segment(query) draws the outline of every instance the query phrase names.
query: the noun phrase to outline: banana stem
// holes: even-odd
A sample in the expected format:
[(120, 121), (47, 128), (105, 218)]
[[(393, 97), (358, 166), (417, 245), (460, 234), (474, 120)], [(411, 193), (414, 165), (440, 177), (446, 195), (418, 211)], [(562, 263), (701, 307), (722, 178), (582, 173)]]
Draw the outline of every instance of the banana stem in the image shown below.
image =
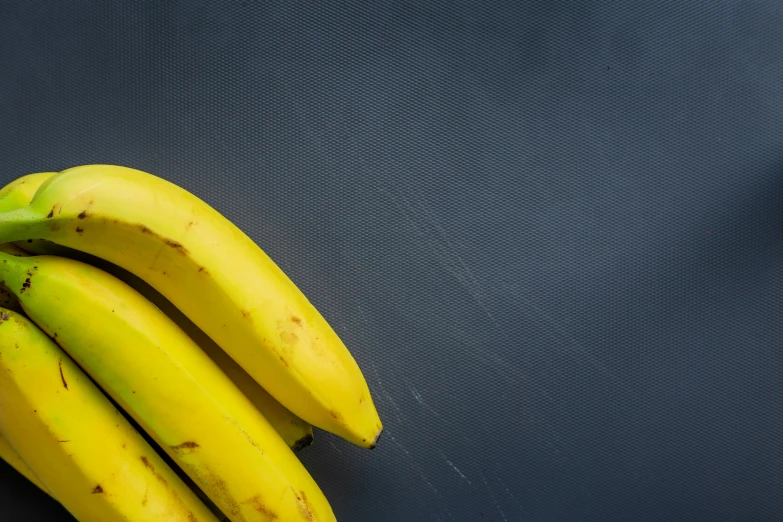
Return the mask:
[(19, 275), (24, 272), (28, 267), (27, 263), (25, 263), (25, 259), (0, 251), (0, 278), (7, 286), (12, 283), (16, 286), (19, 282)]
[(4, 243), (38, 238), (29, 237), (35, 229), (38, 222), (37, 218), (29, 207), (23, 208), (0, 213), (0, 243)]

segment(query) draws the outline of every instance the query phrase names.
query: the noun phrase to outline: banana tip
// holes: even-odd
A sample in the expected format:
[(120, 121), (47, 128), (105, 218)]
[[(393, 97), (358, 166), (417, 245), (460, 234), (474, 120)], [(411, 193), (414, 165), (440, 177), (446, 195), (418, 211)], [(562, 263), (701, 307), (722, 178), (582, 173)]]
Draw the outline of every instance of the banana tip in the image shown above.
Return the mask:
[(292, 447), (293, 451), (298, 451), (312, 444), (314, 438), (312, 434), (308, 434), (303, 437), (295, 442)]
[(383, 429), (381, 429), (378, 433), (375, 439), (371, 445), (369, 447), (370, 450), (374, 449), (377, 446), (378, 442), (380, 439), (383, 432)]

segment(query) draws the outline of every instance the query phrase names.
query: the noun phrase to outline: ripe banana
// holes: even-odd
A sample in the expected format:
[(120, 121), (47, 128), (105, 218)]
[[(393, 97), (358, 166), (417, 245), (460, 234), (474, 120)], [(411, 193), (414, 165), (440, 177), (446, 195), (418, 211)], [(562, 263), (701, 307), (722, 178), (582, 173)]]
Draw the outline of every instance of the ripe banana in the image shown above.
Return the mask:
[(36, 486), (47, 494), (51, 495), (46, 487), (38, 478), (26, 463), (12, 447), (5, 437), (0, 434), (0, 458), (11, 466)]
[(264, 521), (277, 518), (287, 521), (327, 522), (335, 519), (330, 506), (309, 474), (280, 436), (230, 380), (183, 331), (144, 297), (124, 283), (100, 269), (74, 260), (52, 256), (15, 257), (0, 252), (0, 279), (15, 294), (26, 314), (64, 349), (164, 450), (231, 520)]
[(238, 228), (196, 196), (160, 178), (128, 167), (90, 165), (64, 170), (44, 182), (28, 207), (0, 215), (0, 241), (44, 239), (89, 253), (123, 267), (149, 283), (193, 321), (284, 406), (303, 419), (363, 447), (373, 448), (383, 429), (366, 382), (356, 362), (330, 325), (277, 265)]
[(11, 311), (0, 309), (0, 429), (19, 456), (25, 461), (47, 490), (80, 521), (132, 520), (137, 521), (216, 521), (214, 517), (112, 405), (75, 363), (29, 320)]
[[(44, 240), (31, 240), (21, 243), (23, 249), (13, 243), (0, 243), (0, 251), (19, 256), (25, 256), (30, 254), (55, 255), (72, 258), (99, 267), (125, 282), (138, 291), (165, 313), (197, 343), (250, 400), (273, 426), (291, 448), (297, 451), (311, 444), (313, 440), (313, 431), (311, 426), (288, 410), (266, 391), (211, 339), (196, 326), (178, 309), (153, 288), (142, 280), (126, 270), (104, 260), (88, 254)], [(14, 210), (27, 206), (40, 185), (55, 173), (39, 173), (19, 178), (0, 190), (0, 211)], [(7, 308), (18, 305), (14, 296), (13, 303), (8, 302), (8, 294), (0, 286), (0, 305)]]

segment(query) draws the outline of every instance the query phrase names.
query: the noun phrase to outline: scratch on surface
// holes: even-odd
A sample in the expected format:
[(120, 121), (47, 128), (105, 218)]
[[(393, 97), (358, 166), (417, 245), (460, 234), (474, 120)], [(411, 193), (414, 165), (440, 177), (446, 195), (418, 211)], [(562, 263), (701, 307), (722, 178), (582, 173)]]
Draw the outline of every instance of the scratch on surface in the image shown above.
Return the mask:
[(338, 449), (338, 447), (330, 440), (329, 439), (329, 443), (333, 448), (333, 449), (339, 453), (342, 453), (342, 451)]
[[(473, 270), (469, 268), (454, 242), (430, 209), (421, 202), (413, 203), (398, 191), (394, 194), (386, 190), (388, 196), (411, 224), (417, 236), (424, 241), (446, 272), (455, 278), (494, 326), (507, 341), (511, 341), (506, 331), (490, 309), (487, 297), (487, 293)], [(612, 372), (559, 323), (552, 317), (526, 297), (518, 294), (517, 296), (527, 309), (531, 311), (574, 350), (605, 375), (617, 379), (616, 375)], [(498, 364), (508, 367), (507, 361), (499, 360)]]
[(397, 441), (395, 437), (386, 428), (385, 435), (389, 437), (401, 451), (403, 451), (406, 455), (411, 461), (412, 465), (416, 468), (420, 475), (423, 481), (433, 492), (437, 494), (438, 490), (430, 483), (427, 477), (424, 473), (420, 466), (417, 465), (415, 460), (410, 453), (401, 443)]
[[(410, 384), (408, 380), (403, 377), (409, 389), (422, 407), (429, 412), (446, 426), (451, 432), (455, 433), (463, 430), (457, 430), (448, 420), (444, 418), (433, 408), (427, 403), (424, 400), (420, 393)], [(465, 443), (471, 444), (471, 440), (463, 434), (459, 436)]]
[(509, 522), (505, 514), (497, 501), (488, 484), (486, 478), (482, 472), (482, 479), (492, 500), (499, 512), (502, 518), (505, 522)]
[[(395, 414), (399, 422), (403, 422), (404, 419), (401, 411), (392, 397), (388, 392), (382, 382), (373, 359), (370, 357), (370, 362), (374, 373), (382, 394), (386, 399), (393, 407), (395, 411)], [(367, 323), (367, 320), (360, 305), (357, 307), (365, 323)]]
[(362, 318), (365, 323), (365, 324), (369, 324), (369, 323), (366, 318), (361, 307), (362, 306), (357, 306), (358, 309)]
[(436, 251), (440, 251), (443, 262), (450, 266), (445, 269), (457, 279), (496, 327), (502, 331), (502, 327), (486, 305), (486, 293), (474, 274), (468, 267), (453, 244), (449, 236), (428, 208), (419, 202), (419, 207), (426, 216), (428, 222), (437, 233), (438, 237), (433, 240), (436, 245)]
[(601, 370), (605, 374), (617, 380), (617, 375), (612, 372), (606, 365), (602, 363), (588, 350), (583, 347), (579, 341), (575, 338), (552, 317), (519, 292), (515, 292), (515, 296), (519, 298), (526, 306), (536, 314), (547, 324), (552, 328), (552, 330), (565, 340), (580, 353), (585, 356), (590, 363)]
[(516, 498), (506, 485), (500, 478), (500, 477), (496, 475), (497, 480), (501, 485), (505, 491), (507, 495), (511, 498), (518, 507), (521, 513), (525, 516), (527, 515), (523, 508), (521, 504)]
[(416, 389), (411, 386), (409, 386), (410, 391), (411, 391), (413, 396), (419, 404), (423, 406), (424, 404), (423, 400), (421, 396)]
[(394, 407), (398, 421), (403, 422), (403, 417), (401, 411), (391, 396), (386, 390), (381, 380), (375, 364), (373, 359), (370, 357), (370, 362), (382, 393), (384, 396), (391, 404)]
[[(426, 219), (421, 219), (422, 223), (429, 221), (437, 233), (430, 233), (435, 239), (428, 239), (425, 233), (408, 214), (417, 215), (412, 205), (401, 195), (395, 197), (390, 191), (382, 189), (402, 212), (415, 229), (416, 233), (428, 243), (443, 268), (459, 282), (485, 314), (499, 333), (509, 343), (513, 342), (507, 332), (491, 312), (486, 302), (484, 289), (453, 246), (446, 232), (430, 214)], [(469, 353), (482, 363), (490, 361), (498, 368), (530, 383), (551, 403), (556, 403), (552, 395), (547, 392), (545, 388), (532, 381), (528, 375), (502, 357), (498, 355), (496, 351), (479, 346), (481, 353), (470, 351)], [(428, 214), (425, 208), (421, 214)]]
[(439, 450), (437, 450), (448, 466), (452, 469), (469, 485), (473, 488), (473, 485), (469, 479), (454, 465), (452, 461), (451, 461)]

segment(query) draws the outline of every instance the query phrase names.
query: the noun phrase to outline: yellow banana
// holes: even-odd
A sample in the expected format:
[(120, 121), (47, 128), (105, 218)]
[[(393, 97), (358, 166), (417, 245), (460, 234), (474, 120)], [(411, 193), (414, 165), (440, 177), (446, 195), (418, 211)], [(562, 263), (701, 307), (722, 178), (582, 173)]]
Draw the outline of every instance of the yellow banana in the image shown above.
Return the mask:
[[(109, 262), (88, 254), (44, 240), (37, 239), (22, 243), (23, 249), (13, 243), (0, 243), (0, 251), (19, 256), (25, 256), (30, 254), (55, 255), (72, 258), (99, 267), (125, 282), (138, 291), (165, 313), (197, 343), (250, 400), (273, 426), (291, 448), (297, 451), (311, 444), (313, 440), (313, 431), (311, 426), (288, 410), (266, 391), (211, 339), (196, 326), (178, 309), (153, 288), (142, 280), (129, 272)], [(0, 190), (0, 211), (16, 210), (29, 204), (32, 197), (43, 182), (56, 173), (39, 173), (19, 178)], [(9, 295), (0, 288), (0, 307), (19, 306), (15, 300), (7, 306), (3, 304)]]
[(121, 166), (91, 165), (64, 170), (45, 181), (27, 207), (0, 215), (0, 241), (44, 239), (101, 257), (139, 276), (172, 302), (282, 404), (304, 420), (364, 447), (373, 448), (383, 428), (366, 382), (356, 362), (333, 329), (296, 286), (254, 242), (218, 212), (186, 190), (153, 175)]
[(334, 516), (327, 501), (309, 474), (277, 432), (230, 380), (182, 330), (145, 298), (126, 284), (100, 269), (74, 260), (52, 256), (15, 257), (0, 252), (0, 279), (15, 294), (26, 314), (64, 349), (161, 447), (223, 512), (235, 521), (333, 521)]
[(0, 457), (22, 475), (44, 492), (51, 495), (46, 487), (38, 478), (23, 459), (16, 452), (7, 440), (0, 433)]
[(40, 480), (47, 491), (80, 521), (216, 521), (214, 517), (114, 407), (77, 365), (31, 322), (12, 311), (0, 310), (0, 429), (14, 449)]

